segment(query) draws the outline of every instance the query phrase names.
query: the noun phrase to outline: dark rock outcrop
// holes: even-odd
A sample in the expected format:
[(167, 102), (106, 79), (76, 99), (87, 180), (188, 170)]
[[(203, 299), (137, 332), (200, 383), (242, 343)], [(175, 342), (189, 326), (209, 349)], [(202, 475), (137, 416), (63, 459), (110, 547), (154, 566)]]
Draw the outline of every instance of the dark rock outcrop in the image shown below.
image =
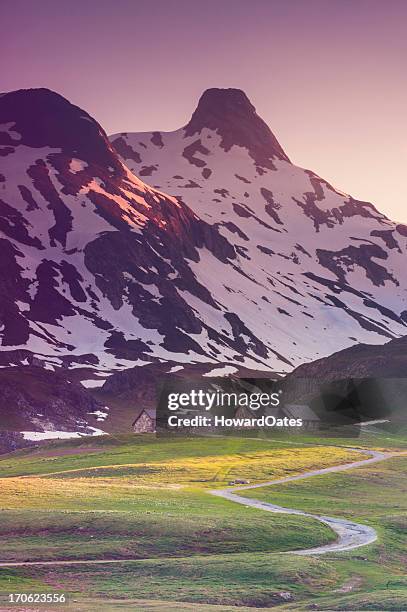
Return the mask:
[(242, 90), (232, 88), (228, 89), (213, 88), (205, 91), (201, 97), (189, 123), (184, 128), (186, 136), (199, 134), (205, 127), (215, 131), (222, 136), (221, 146), (228, 152), (233, 145), (245, 147), (251, 156), (258, 165), (267, 168), (273, 168), (272, 158), (276, 158), (289, 161), (288, 157), (267, 124), (257, 115), (256, 110)]

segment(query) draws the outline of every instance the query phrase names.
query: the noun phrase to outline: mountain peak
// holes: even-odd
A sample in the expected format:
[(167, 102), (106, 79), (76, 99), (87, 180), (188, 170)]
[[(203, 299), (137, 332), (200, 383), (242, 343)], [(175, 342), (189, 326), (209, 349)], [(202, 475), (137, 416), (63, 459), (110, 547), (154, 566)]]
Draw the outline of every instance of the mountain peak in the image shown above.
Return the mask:
[(194, 114), (211, 114), (222, 119), (225, 114), (232, 113), (243, 115), (255, 115), (255, 108), (251, 103), (249, 99), (243, 90), (234, 88), (211, 88), (204, 91), (198, 103), (197, 109)]
[(0, 123), (14, 123), (13, 132), (17, 132), (20, 136), (16, 139), (11, 136), (9, 132), (0, 132), (0, 145), (13, 146), (20, 144), (35, 148), (47, 147), (56, 148), (61, 148), (64, 153), (103, 166), (112, 166), (120, 173), (121, 167), (102, 128), (90, 115), (80, 108), (72, 104), (61, 95), (51, 90), (43, 88), (17, 90), (0, 95)]
[(216, 88), (206, 89), (199, 100), (198, 105), (189, 122), (184, 128), (186, 136), (190, 136), (206, 128), (216, 131), (222, 138), (221, 146), (227, 151), (234, 145), (241, 146), (247, 148), (251, 156), (259, 166), (272, 167), (272, 158), (290, 161), (267, 124), (257, 115), (256, 110), (245, 93), (241, 89), (230, 88), (226, 89)]

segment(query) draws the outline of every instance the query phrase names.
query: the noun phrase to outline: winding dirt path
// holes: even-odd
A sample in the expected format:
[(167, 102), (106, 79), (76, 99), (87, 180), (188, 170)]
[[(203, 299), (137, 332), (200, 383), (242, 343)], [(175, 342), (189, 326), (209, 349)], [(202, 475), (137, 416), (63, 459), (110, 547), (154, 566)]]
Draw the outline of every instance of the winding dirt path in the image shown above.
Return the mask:
[(329, 526), (338, 536), (337, 540), (333, 543), (309, 549), (290, 551), (290, 553), (300, 555), (317, 555), (332, 552), (348, 551), (371, 543), (377, 539), (377, 532), (371, 527), (344, 519), (313, 514), (298, 510), (284, 507), (254, 499), (239, 496), (235, 491), (240, 491), (275, 485), (325, 474), (339, 472), (378, 462), (393, 456), (395, 454), (370, 450), (350, 449), (369, 455), (369, 458), (354, 462), (316, 470), (259, 484), (238, 486), (220, 490), (210, 490), (210, 494), (250, 507), (254, 507), (265, 511), (298, 515), (313, 518)]
[[(248, 490), (307, 478), (328, 473), (344, 471), (384, 460), (396, 454), (370, 450), (350, 449), (369, 455), (369, 458), (354, 462), (316, 470), (259, 484), (238, 486), (231, 488), (207, 491), (211, 494), (249, 507), (253, 507), (271, 512), (292, 514), (310, 517), (316, 519), (332, 528), (337, 533), (338, 539), (333, 543), (315, 548), (287, 552), (300, 555), (309, 555), (351, 550), (370, 543), (377, 539), (377, 532), (371, 527), (342, 519), (313, 514), (294, 509), (287, 508), (258, 500), (242, 497), (236, 494), (236, 491)], [(74, 560), (29, 561), (13, 562), (0, 561), (0, 567), (45, 566), (71, 566), (87, 564), (94, 565), (129, 563), (138, 561), (138, 559), (80, 559)]]

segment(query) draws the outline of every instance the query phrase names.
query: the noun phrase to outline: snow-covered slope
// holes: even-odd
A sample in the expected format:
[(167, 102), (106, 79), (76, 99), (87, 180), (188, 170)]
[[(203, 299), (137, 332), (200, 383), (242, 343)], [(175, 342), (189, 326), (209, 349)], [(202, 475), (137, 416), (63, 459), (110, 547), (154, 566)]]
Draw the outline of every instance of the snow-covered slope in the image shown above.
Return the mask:
[(0, 305), (1, 361), (3, 365), (31, 363), (32, 352), (44, 360), (49, 368), (65, 365), (72, 367), (86, 366), (109, 371), (157, 361), (169, 361), (169, 369), (178, 363), (209, 362), (215, 365), (230, 362), (263, 369), (274, 366), (272, 342), (261, 339), (240, 320), (234, 304), (223, 304), (223, 288), (220, 295), (212, 294), (211, 282), (205, 279), (208, 262), (227, 275), (237, 270), (238, 278), (244, 278), (238, 266), (238, 254), (216, 227), (203, 221), (182, 202), (147, 186), (124, 166), (110, 145), (103, 130), (88, 114), (48, 89), (14, 91), (0, 96)]
[(109, 372), (148, 363), (160, 363), (170, 370), (181, 364), (205, 364), (205, 371), (232, 373), (233, 369), (288, 371), (304, 361), (326, 355), (359, 341), (377, 343), (405, 334), (407, 321), (405, 256), (407, 229), (386, 219), (373, 206), (342, 194), (311, 172), (292, 165), (280, 145), (242, 92), (235, 90), (210, 90), (204, 94), (188, 126), (173, 133), (123, 134), (111, 137), (111, 145), (101, 127), (86, 113), (50, 90), (21, 90), (0, 96), (0, 358), (2, 365), (26, 363), (35, 353), (50, 366), (86, 367)]
[[(226, 266), (206, 251), (201, 252), (199, 261), (191, 265), (197, 279), (208, 288), (221, 310), (205, 307), (205, 317), (214, 326), (222, 326), (223, 311), (232, 311), (268, 349), (263, 358), (274, 368), (285, 368), (359, 342), (382, 343), (387, 339), (406, 333), (407, 311), (407, 275), (405, 267), (407, 227), (393, 223), (369, 203), (359, 201), (337, 190), (312, 172), (293, 165), (267, 126), (258, 116), (244, 93), (238, 90), (212, 90), (204, 93), (191, 120), (185, 127), (174, 132), (127, 133), (111, 136), (111, 142), (129, 168), (149, 183), (185, 201), (194, 212), (217, 229), (235, 249), (238, 258)], [(286, 364), (277, 358), (277, 353), (286, 357)], [(193, 300), (194, 307), (201, 310), (199, 302)]]

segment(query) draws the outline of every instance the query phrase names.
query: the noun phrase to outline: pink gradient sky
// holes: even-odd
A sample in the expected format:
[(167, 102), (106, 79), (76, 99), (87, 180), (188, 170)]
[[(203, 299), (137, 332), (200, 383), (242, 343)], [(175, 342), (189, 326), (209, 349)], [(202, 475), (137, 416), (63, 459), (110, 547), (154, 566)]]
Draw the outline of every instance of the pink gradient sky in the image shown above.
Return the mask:
[(203, 90), (209, 87), (237, 87), (244, 90), (295, 163), (313, 170), (353, 196), (370, 201), (395, 220), (407, 222), (406, 173), (407, 151), (407, 84), (406, 71), (407, 49), (407, 0), (188, 0), (38, 0), (1, 0), (0, 91), (42, 86), (56, 90), (94, 116), (109, 133), (123, 131), (174, 130), (187, 122)]

